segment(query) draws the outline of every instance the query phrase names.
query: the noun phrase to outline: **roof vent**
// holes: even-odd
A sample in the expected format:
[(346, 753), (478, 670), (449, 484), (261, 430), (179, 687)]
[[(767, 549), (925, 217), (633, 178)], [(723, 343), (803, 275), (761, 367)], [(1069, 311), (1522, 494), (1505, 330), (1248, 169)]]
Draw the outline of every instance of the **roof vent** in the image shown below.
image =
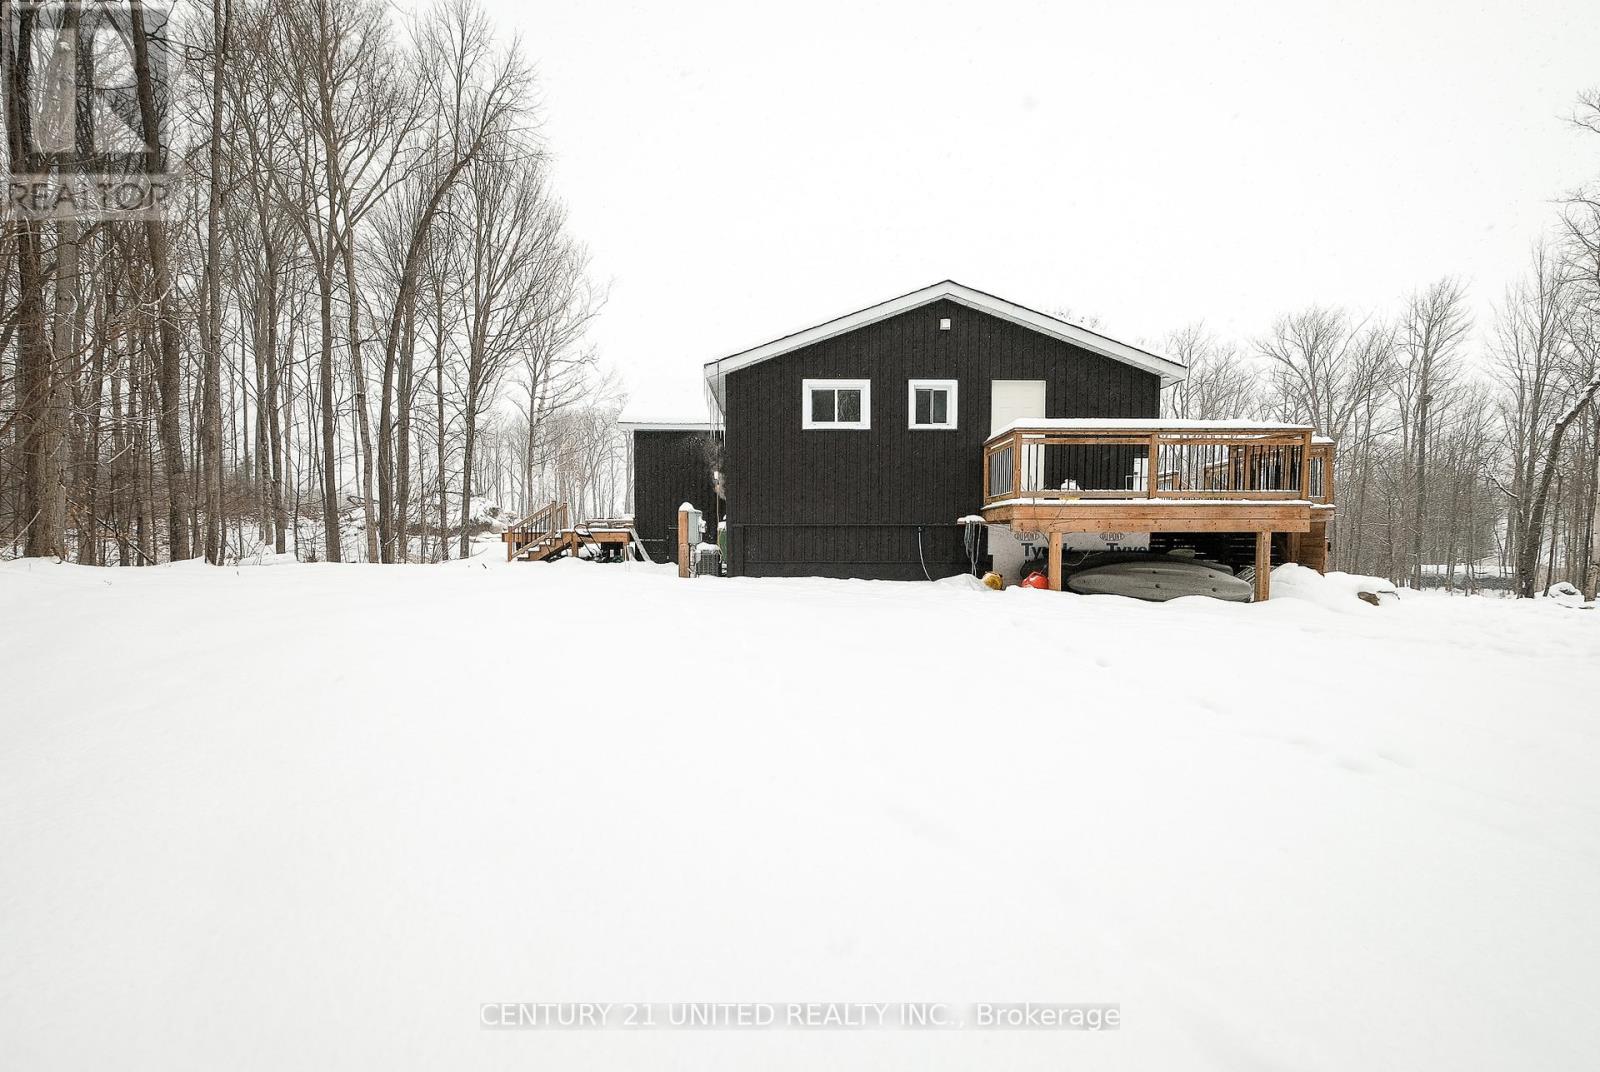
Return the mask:
[(941, 318), (939, 324), (939, 330), (950, 330), (951, 326), (951, 318)]

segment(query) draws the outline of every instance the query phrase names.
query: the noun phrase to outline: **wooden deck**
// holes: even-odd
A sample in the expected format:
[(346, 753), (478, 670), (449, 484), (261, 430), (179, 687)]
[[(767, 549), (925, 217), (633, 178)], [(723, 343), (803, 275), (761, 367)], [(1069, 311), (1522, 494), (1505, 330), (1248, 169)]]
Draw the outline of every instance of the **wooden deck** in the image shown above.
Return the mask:
[(1046, 420), (1015, 425), (994, 435), (985, 443), (983, 464), (984, 518), (1021, 532), (1048, 536), (1051, 588), (1060, 589), (1062, 536), (1067, 533), (1112, 531), (1204, 533), (1255, 533), (1256, 598), (1267, 598), (1272, 534), (1285, 533), (1292, 560), (1322, 571), (1326, 567), (1327, 527), (1334, 511), (1333, 444), (1306, 425), (1164, 421)]
[(585, 547), (602, 555), (612, 551), (625, 558), (636, 551), (635, 533), (631, 518), (596, 518), (574, 525), (569, 524), (568, 503), (552, 502), (544, 508), (512, 524), (502, 534), (508, 561), (548, 561), (567, 555), (575, 556)]

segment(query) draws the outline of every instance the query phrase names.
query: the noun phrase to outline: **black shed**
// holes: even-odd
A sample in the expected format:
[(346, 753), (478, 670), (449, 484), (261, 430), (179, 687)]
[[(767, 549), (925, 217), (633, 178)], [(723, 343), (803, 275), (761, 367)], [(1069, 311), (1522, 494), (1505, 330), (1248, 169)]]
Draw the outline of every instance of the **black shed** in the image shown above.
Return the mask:
[(633, 471), (633, 509), (635, 529), (647, 553), (655, 562), (677, 561), (677, 516), (680, 505), (687, 501), (702, 512), (706, 526), (705, 539), (715, 543), (723, 510), (715, 487), (722, 440), (721, 432), (707, 422), (625, 421), (621, 425), (630, 433)]

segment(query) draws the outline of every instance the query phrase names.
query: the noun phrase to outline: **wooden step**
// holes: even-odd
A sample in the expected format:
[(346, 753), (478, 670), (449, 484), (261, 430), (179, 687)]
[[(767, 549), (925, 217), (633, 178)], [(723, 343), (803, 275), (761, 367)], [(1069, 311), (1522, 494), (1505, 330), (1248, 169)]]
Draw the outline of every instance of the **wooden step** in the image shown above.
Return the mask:
[(575, 549), (577, 537), (571, 530), (567, 530), (549, 534), (521, 548), (516, 555), (518, 561), (544, 561)]

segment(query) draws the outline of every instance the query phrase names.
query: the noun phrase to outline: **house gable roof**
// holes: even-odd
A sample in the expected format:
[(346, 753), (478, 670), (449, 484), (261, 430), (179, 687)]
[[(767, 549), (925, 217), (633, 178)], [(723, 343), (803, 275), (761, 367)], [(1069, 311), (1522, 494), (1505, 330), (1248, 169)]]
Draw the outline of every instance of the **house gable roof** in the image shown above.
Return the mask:
[(707, 387), (719, 411), (724, 407), (726, 374), (941, 300), (949, 300), (1012, 322), (1159, 376), (1163, 387), (1186, 378), (1187, 368), (1181, 363), (1050, 315), (1045, 314), (950, 280), (946, 280), (705, 364)]

